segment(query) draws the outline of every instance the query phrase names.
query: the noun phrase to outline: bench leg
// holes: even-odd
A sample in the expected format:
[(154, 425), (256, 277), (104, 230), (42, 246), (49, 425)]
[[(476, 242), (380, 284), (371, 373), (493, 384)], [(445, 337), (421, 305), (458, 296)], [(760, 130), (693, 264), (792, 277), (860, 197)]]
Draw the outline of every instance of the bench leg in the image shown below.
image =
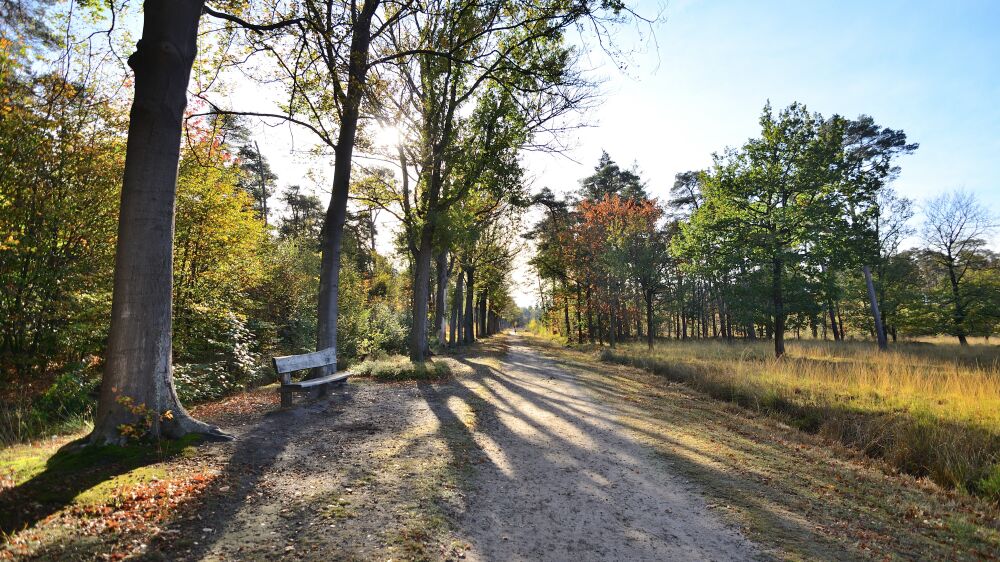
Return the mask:
[(280, 389), (281, 403), (281, 407), (290, 407), (292, 404), (292, 393), (290, 389), (282, 388)]

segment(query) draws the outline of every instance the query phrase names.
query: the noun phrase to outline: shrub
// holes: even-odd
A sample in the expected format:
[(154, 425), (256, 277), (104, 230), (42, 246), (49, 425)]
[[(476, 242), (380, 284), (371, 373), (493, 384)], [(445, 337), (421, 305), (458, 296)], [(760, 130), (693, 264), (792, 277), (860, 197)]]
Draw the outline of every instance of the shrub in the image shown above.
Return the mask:
[(417, 381), (431, 381), (445, 379), (452, 373), (449, 365), (443, 361), (428, 361), (417, 363), (412, 362), (406, 357), (399, 354), (382, 359), (372, 359), (364, 361), (351, 368), (351, 372), (356, 376), (365, 377), (384, 382), (410, 380)]

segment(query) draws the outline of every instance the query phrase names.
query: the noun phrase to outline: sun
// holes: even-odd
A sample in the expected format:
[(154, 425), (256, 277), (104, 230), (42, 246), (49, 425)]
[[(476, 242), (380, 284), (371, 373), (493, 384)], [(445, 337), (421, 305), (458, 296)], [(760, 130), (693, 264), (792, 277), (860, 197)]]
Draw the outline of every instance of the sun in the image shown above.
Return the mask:
[(400, 140), (400, 134), (399, 130), (396, 126), (391, 125), (387, 126), (379, 126), (374, 129), (373, 142), (376, 147), (385, 148), (393, 148), (399, 144)]

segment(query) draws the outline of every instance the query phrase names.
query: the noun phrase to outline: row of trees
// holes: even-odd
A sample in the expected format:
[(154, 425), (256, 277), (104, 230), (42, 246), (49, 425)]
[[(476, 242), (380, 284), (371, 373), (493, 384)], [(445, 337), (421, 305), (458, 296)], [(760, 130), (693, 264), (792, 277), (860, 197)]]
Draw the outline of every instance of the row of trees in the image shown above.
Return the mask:
[[(990, 336), (1000, 320), (1000, 261), (986, 244), (994, 223), (990, 213), (965, 192), (948, 193), (927, 203), (920, 247), (902, 249), (917, 232), (910, 227), (914, 203), (896, 194), (889, 184), (899, 172), (894, 160), (917, 149), (901, 131), (880, 127), (868, 115), (852, 120), (835, 115), (827, 119), (796, 103), (777, 113), (768, 105), (762, 111), (760, 136), (715, 156), (711, 169), (678, 174), (665, 205), (648, 197), (637, 174), (619, 169), (605, 153), (594, 175), (583, 180), (578, 194), (562, 201), (545, 192), (540, 200), (549, 211), (531, 234), (538, 248), (533, 263), (544, 283), (543, 302), (550, 326), (575, 339), (614, 343), (624, 337), (645, 337), (651, 347), (656, 336), (770, 339), (780, 357), (787, 332), (841, 340), (852, 334), (876, 337), (873, 311), (881, 311), (883, 337), (949, 333), (966, 345), (968, 335)], [(862, 270), (872, 271), (872, 308)]]
[[(126, 107), (115, 97), (114, 83), (61, 69), (32, 69), (22, 51), (0, 51), (2, 88), (6, 95), (0, 116), (0, 222), (3, 226), (0, 265), (0, 386), (18, 396), (39, 397), (52, 408), (38, 415), (73, 414), (88, 408), (107, 338), (127, 124)], [(204, 117), (187, 121), (177, 172), (172, 279), (172, 338), (175, 387), (184, 400), (206, 400), (268, 377), (266, 356), (305, 352), (315, 345), (319, 237), (324, 215), (321, 200), (295, 184), (278, 191), (278, 179), (242, 121), (227, 117)], [(346, 220), (343, 316), (347, 319), (339, 335), (345, 361), (379, 351), (404, 352), (406, 330), (401, 312), (405, 298), (405, 280), (374, 247), (375, 233), (367, 214), (358, 211)], [(277, 199), (283, 212), (275, 213), (272, 203)]]
[[(180, 403), (176, 386), (231, 332), (251, 344), (221, 343), (237, 361), (251, 351), (302, 350), (301, 334), (313, 332), (315, 349), (338, 348), (342, 358), (389, 346), (388, 341), (362, 346), (344, 334), (374, 301), (393, 293), (410, 302), (406, 312), (393, 316), (407, 321), (408, 355), (422, 361), (432, 345), (466, 341), (498, 329), (502, 312), (513, 307), (506, 289), (514, 247), (512, 234), (526, 201), (517, 154), (526, 147), (544, 145), (589, 98), (591, 86), (580, 74), (564, 33), (585, 25), (599, 35), (632, 15), (622, 2), (500, 1), (421, 2), (389, 1), (207, 3), (203, 0), (149, 0), (142, 5), (142, 35), (125, 67), (116, 57), (129, 5), (68, 4), (66, 13), (50, 15), (47, 3), (1, 4), (17, 13), (4, 24), (4, 92), (24, 89), (24, 99), (44, 99), (32, 59), (52, 59), (54, 89), (87, 115), (54, 115), (43, 103), (12, 98), (24, 123), (2, 115), (12, 148), (4, 147), (4, 192), (0, 204), (15, 232), (4, 238), (3, 284), (21, 287), (4, 307), (31, 328), (19, 332), (13, 321), (4, 327), (4, 372), (17, 375), (60, 372), (71, 359), (92, 352), (104, 369), (92, 443), (122, 442), (121, 427), (135, 424), (137, 403), (150, 412), (148, 434), (170, 438), (193, 432), (223, 437), (219, 431), (190, 417)], [(255, 143), (238, 124), (247, 117), (288, 122), (314, 135), (316, 156), (332, 158), (331, 202), (326, 209), (294, 186), (282, 195), (287, 212), (275, 221), (271, 202), (279, 180)], [(285, 96), (272, 111), (249, 111), (215, 102), (217, 87), (232, 69)], [(395, 215), (403, 225), (396, 241), (409, 266), (400, 279), (375, 249), (375, 218), (380, 209)], [(397, 130), (400, 141), (380, 155), (382, 167), (358, 165), (354, 154), (380, 156), (370, 137), (378, 128)], [(135, 93), (126, 116), (119, 94), (131, 85)], [(41, 271), (57, 280), (43, 286), (23, 270)], [(37, 130), (37, 146), (26, 144), (20, 130)], [(65, 328), (84, 326), (86, 344)], [(28, 250), (30, 242), (44, 239), (51, 247)], [(64, 230), (76, 220), (89, 223), (78, 231)], [(81, 204), (64, 205), (67, 193)]]

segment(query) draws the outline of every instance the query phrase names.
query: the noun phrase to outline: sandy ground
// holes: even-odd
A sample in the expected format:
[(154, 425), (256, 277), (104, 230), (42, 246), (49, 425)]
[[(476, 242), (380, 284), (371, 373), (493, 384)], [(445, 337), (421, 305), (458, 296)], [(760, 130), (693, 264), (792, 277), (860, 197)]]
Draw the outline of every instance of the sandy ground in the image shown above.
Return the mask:
[(221, 466), (221, 472), (195, 514), (167, 528), (146, 557), (173, 560), (364, 559), (583, 560), (741, 560), (755, 558), (756, 547), (711, 513), (693, 485), (668, 470), (649, 449), (632, 440), (615, 423), (613, 413), (553, 360), (545, 357), (514, 336), (489, 357), (474, 355), (454, 360), (459, 374), (449, 382), (393, 385), (352, 383), (328, 397), (264, 416), (258, 421), (226, 429), (237, 433), (237, 441), (205, 447), (193, 462)]
[(740, 560), (754, 558), (757, 549), (750, 542), (716, 518), (693, 485), (673, 473), (646, 448), (627, 437), (607, 404), (599, 401), (554, 361), (541, 355), (519, 338), (512, 338), (509, 354), (488, 375), (461, 381), (477, 395), (493, 414), (483, 419), (474, 438), (491, 461), (483, 464), (473, 477), (467, 510), (459, 520), (460, 533), (472, 543), (472, 559), (486, 560)]

